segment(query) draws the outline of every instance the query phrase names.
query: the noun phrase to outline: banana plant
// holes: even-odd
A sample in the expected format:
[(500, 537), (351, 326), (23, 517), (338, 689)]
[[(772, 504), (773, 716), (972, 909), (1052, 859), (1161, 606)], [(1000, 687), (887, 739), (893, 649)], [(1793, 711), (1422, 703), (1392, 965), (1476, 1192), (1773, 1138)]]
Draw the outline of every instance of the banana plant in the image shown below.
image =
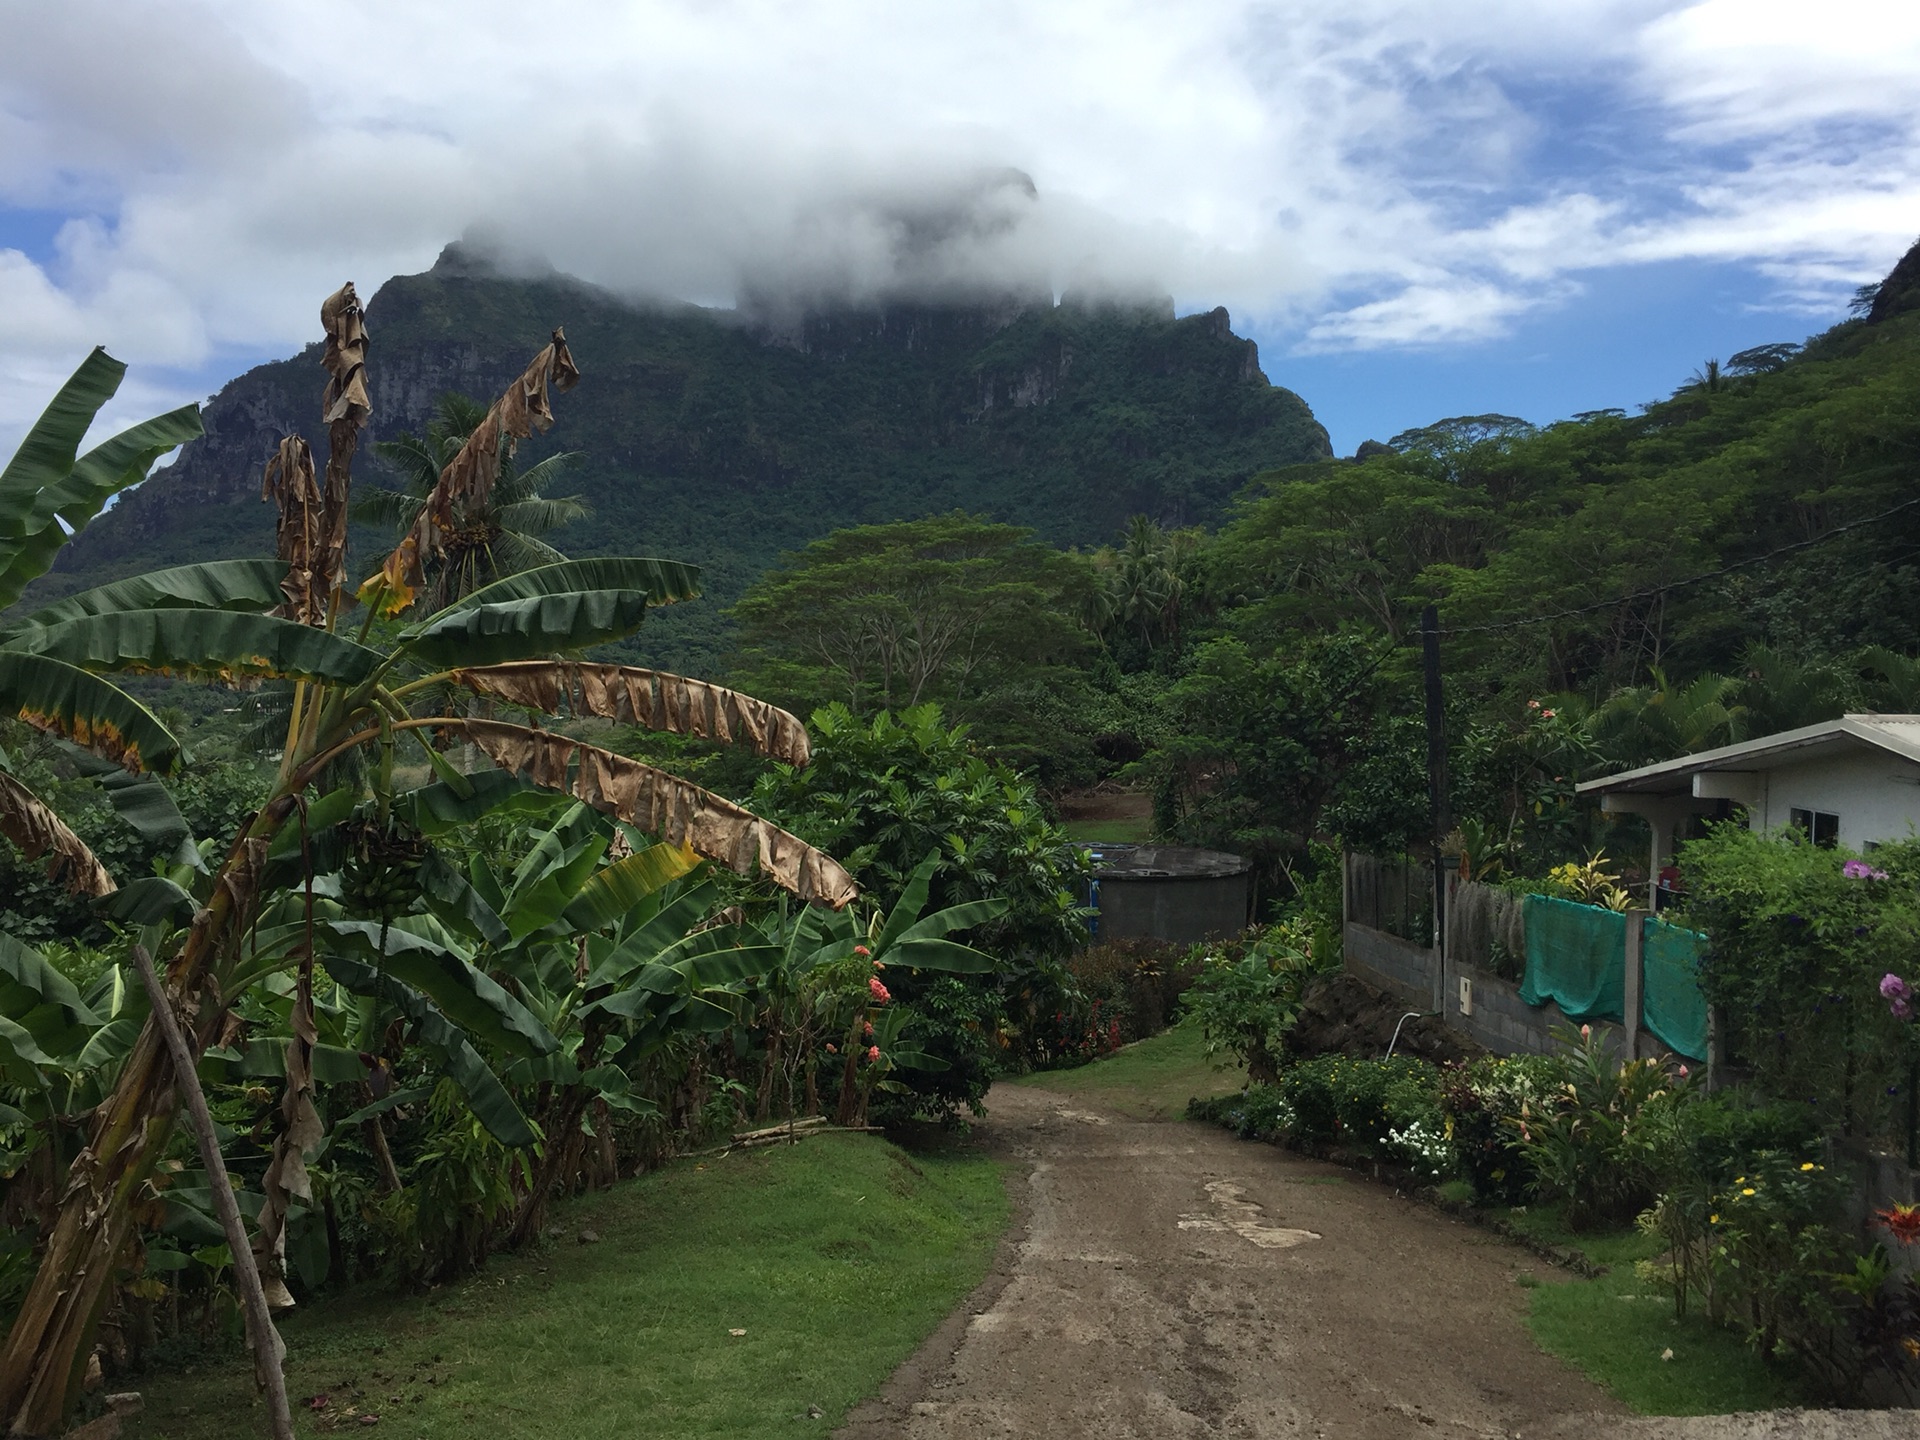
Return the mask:
[[(597, 812), (742, 873), (757, 871), (801, 901), (844, 908), (858, 892), (840, 864), (761, 818), (682, 779), (555, 730), (469, 714), (471, 696), (570, 721), (597, 717), (738, 744), (798, 766), (809, 758), (806, 731), (793, 716), (738, 692), (650, 669), (553, 659), (632, 635), (650, 607), (697, 596), (698, 570), (666, 559), (623, 557), (552, 563), (485, 586), (431, 615), (409, 613), (456, 503), (485, 489), (515, 441), (552, 422), (547, 390), (578, 377), (559, 331), (502, 396), (445, 471), (412, 530), (359, 592), (367, 610), (352, 636), (341, 570), (346, 496), (337, 419), (324, 492), (302, 445), (283, 444), (268, 477), (282, 508), (278, 559), (190, 565), (105, 585), (0, 622), (0, 710), (136, 772), (166, 776), (184, 763), (182, 743), (154, 713), (109, 677), (150, 672), (222, 682), (262, 680), (294, 683), (286, 746), (268, 799), (225, 849), (165, 970), (166, 988), (196, 1054), (217, 1040), (245, 986), (262, 978), (244, 937), (272, 896), (266, 875), (275, 845), (304, 825), (345, 763), (359, 757), (372, 777), (378, 827), (363, 833), (372, 876), (407, 846), (390, 781), (397, 749), (416, 746), (440, 785), (457, 797), (478, 786), (448, 763), (443, 748), (466, 742), (514, 780), (579, 800)], [(144, 1025), (93, 1117), (35, 1277), (0, 1354), (0, 1419), (15, 1433), (54, 1433), (75, 1397), (132, 1223), (131, 1198), (163, 1151), (176, 1109), (175, 1082), (157, 1024)], [(158, 456), (200, 431), (192, 407), (145, 423), (82, 455), (78, 443), (125, 368), (95, 351), (40, 419), (0, 478), (0, 603), (11, 602), (117, 491), (140, 480)], [(301, 1183), (300, 1152), (318, 1143), (310, 1070), (313, 946), (297, 943), (277, 961), (296, 976), (295, 1044), (288, 1047), (287, 1151), (277, 1156), (270, 1183)], [(329, 385), (329, 418), (349, 410), (365, 379), (349, 367)], [(363, 963), (396, 984), (400, 956), (369, 940)], [(337, 340), (330, 300), (328, 362), (357, 352)], [(341, 921), (328, 933), (347, 950), (355, 933)]]

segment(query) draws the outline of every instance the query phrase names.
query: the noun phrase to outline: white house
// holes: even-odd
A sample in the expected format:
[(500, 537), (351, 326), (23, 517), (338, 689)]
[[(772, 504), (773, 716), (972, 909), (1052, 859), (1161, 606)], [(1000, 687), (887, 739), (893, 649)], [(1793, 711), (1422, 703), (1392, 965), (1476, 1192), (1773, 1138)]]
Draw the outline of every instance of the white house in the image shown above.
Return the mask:
[(1649, 871), (1649, 907), (1654, 903), (1658, 877), (1672, 851), (1675, 828), (1692, 815), (1728, 815), (1735, 804), (1744, 809), (1750, 828), (1762, 829), (1797, 824), (1817, 843), (1861, 850), (1920, 831), (1920, 715), (1857, 714), (1679, 758), (1581, 784), (1577, 793), (1600, 796), (1603, 811), (1647, 817), (1653, 835)]

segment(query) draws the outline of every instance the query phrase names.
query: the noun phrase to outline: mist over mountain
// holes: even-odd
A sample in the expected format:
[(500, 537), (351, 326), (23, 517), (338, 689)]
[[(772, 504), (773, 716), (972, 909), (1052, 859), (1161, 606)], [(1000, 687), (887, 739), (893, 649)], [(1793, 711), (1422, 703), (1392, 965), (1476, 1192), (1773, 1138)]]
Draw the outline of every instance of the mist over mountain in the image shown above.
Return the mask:
[[(750, 294), (738, 309), (637, 302), (479, 245), (450, 245), (428, 273), (391, 279), (368, 303), (374, 414), (355, 466), (360, 478), (387, 480), (370, 444), (426, 425), (438, 396), (451, 390), (491, 400), (561, 324), (585, 377), (555, 403), (556, 429), (525, 448), (529, 462), (558, 448), (582, 453), (580, 465), (556, 490), (586, 495), (595, 516), (549, 537), (566, 554), (658, 553), (702, 565), (707, 598), (654, 616), (638, 648), (655, 661), (701, 671), (724, 649), (723, 608), (782, 554), (839, 527), (965, 509), (1025, 525), (1063, 546), (1108, 541), (1137, 512), (1174, 525), (1214, 520), (1253, 473), (1329, 455), (1328, 437), (1300, 397), (1267, 383), (1253, 342), (1235, 336), (1225, 309), (1175, 319), (1171, 302), (1010, 289), (994, 296), (943, 286), (931, 270), (916, 279), (913, 298), (820, 299), (784, 282)], [(273, 509), (259, 500), (260, 467), (289, 431), (323, 443), (317, 408), (324, 378), (317, 345), (233, 379), (204, 409), (206, 434), (72, 544), (39, 593), (57, 593), (157, 565), (273, 551)], [(375, 565), (382, 537), (355, 531), (354, 571)], [(933, 216), (914, 253), (937, 254), (941, 217)]]

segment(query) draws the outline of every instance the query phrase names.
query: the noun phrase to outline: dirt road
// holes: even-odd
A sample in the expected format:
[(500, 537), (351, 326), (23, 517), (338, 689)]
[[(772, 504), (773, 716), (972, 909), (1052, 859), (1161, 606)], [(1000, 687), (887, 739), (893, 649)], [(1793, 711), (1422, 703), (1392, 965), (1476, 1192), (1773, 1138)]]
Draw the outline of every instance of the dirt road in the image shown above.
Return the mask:
[(1555, 1283), (1550, 1267), (1470, 1226), (1409, 1203), (1347, 1172), (1196, 1124), (1131, 1121), (1045, 1089), (1000, 1087), (993, 1092), (983, 1143), (1025, 1168), (1022, 1213), (995, 1275), (840, 1433), (847, 1440), (977, 1440), (981, 1437), (1103, 1437), (1331, 1437), (1335, 1440), (1569, 1434), (1568, 1417), (1587, 1416), (1601, 1435), (1621, 1407), (1573, 1370), (1536, 1350), (1521, 1322), (1527, 1294), (1514, 1280), (1523, 1271)]

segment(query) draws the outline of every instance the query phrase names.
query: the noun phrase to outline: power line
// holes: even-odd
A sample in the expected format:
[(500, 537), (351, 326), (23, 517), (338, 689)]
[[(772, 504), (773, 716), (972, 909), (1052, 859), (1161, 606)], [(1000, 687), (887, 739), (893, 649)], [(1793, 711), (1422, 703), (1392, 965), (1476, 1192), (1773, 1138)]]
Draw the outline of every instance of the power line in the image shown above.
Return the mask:
[(1442, 628), (1445, 636), (1493, 632), (1549, 622), (1611, 608), (1681, 589), (1770, 561), (1784, 555), (1813, 547), (1837, 536), (1868, 525), (1876, 524), (1894, 515), (1920, 504), (1920, 497), (1915, 497), (1876, 514), (1834, 527), (1810, 539), (1794, 542), (1756, 556), (1689, 577), (1617, 596), (1590, 604), (1501, 622)]

